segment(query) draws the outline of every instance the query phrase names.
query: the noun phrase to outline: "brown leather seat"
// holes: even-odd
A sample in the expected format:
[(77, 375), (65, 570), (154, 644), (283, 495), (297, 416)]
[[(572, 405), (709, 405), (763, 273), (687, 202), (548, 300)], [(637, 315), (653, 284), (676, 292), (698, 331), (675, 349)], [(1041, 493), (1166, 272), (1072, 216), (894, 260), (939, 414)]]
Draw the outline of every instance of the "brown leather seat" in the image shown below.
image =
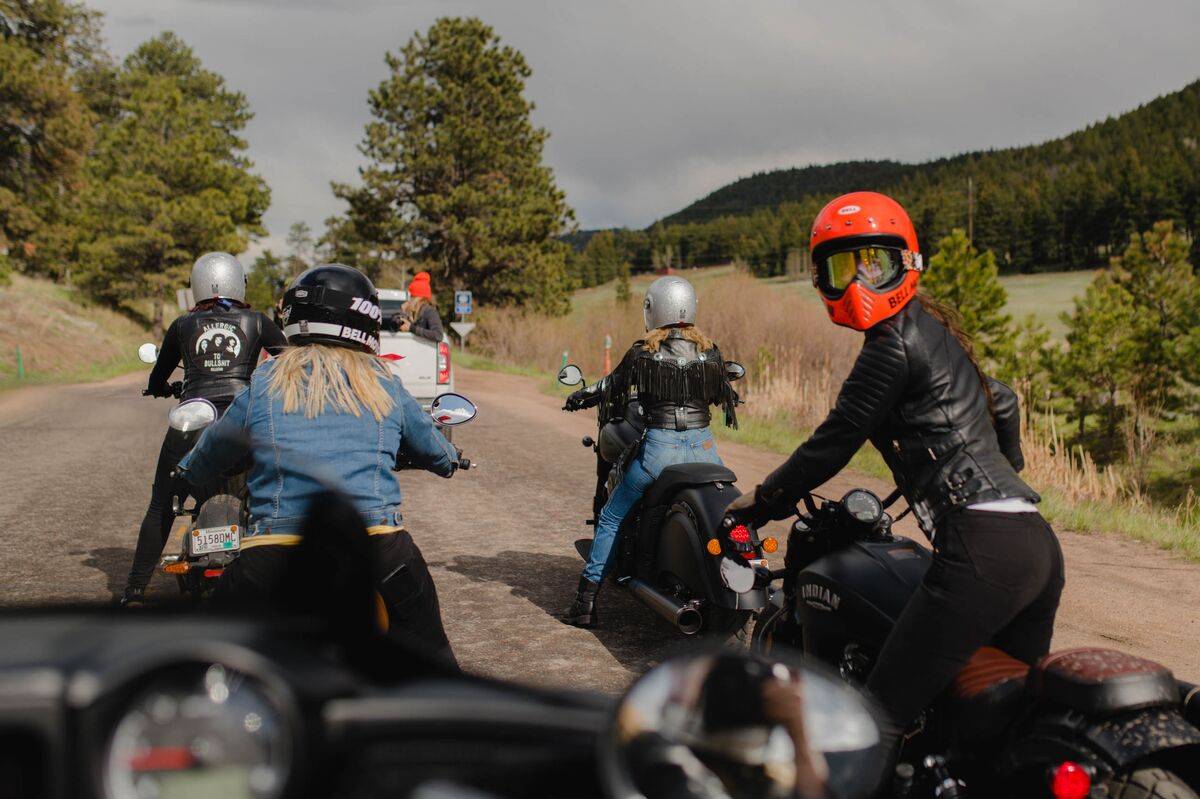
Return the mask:
[(1179, 700), (1178, 685), (1171, 671), (1161, 664), (1126, 653), (1104, 648), (1085, 647), (1050, 653), (1039, 660), (1032, 670), (1030, 680), (1034, 693), (1040, 698), (1069, 706), (1087, 713), (1107, 713), (1159, 704), (1177, 704)]
[(976, 698), (988, 690), (999, 686), (1005, 682), (1013, 680), (1024, 681), (1029, 671), (1029, 665), (989, 645), (979, 649), (955, 678), (954, 687), (956, 696), (965, 700)]
[(1016, 717), (1026, 698), (1026, 682), (1029, 666), (998, 649), (985, 646), (978, 650), (956, 677), (953, 686), (954, 729), (959, 743), (971, 745), (989, 740), (1002, 732)]

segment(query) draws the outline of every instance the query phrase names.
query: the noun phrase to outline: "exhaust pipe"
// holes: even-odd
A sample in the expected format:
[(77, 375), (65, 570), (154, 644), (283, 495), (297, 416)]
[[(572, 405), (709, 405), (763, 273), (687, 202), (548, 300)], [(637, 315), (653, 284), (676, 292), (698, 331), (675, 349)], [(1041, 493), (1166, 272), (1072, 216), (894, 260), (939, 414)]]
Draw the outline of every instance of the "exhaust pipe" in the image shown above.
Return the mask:
[(703, 624), (703, 617), (695, 604), (686, 604), (673, 597), (664, 594), (644, 581), (637, 578), (630, 578), (625, 587), (642, 603), (672, 623), (683, 634), (692, 635), (698, 632)]

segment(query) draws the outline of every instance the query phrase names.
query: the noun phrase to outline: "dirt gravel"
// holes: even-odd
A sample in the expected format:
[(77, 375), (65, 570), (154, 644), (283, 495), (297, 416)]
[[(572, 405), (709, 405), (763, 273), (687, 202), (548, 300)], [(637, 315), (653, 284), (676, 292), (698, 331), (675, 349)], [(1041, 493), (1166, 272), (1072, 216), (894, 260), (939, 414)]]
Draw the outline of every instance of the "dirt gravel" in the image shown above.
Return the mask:
[[(601, 628), (589, 631), (564, 626), (551, 616), (570, 601), (582, 564), (573, 543), (591, 532), (582, 522), (589, 512), (594, 471), (591, 453), (578, 445), (581, 437), (594, 433), (594, 415), (562, 413), (559, 400), (539, 393), (536, 382), (509, 374), (458, 370), (458, 388), (480, 405), (479, 419), (455, 432), (455, 440), (482, 468), (445, 480), (429, 474), (402, 474), (406, 522), (424, 552), (438, 584), (447, 631), (461, 663), (474, 672), (536, 684), (617, 692), (682, 642), (664, 622), (619, 590), (607, 589), (601, 595)], [(5, 569), (0, 581), (0, 606), (52, 601), (108, 601), (124, 585), (170, 402), (140, 397), (143, 373), (85, 386), (34, 388), (0, 395), (0, 541)], [(1200, 565), (1116, 536), (1060, 532), (1067, 564), (1067, 585), (1058, 621), (1054, 647), (1098, 645), (1125, 649), (1170, 665), (1182, 678), (1200, 682)], [(719, 450), (744, 487), (754, 485), (781, 460), (780, 456), (724, 442)], [(890, 487), (861, 475), (843, 475), (824, 488), (832, 496), (859, 485), (885, 493)], [(150, 596), (173, 594), (174, 585), (159, 576)], [(898, 531), (919, 538), (915, 525), (905, 519)]]

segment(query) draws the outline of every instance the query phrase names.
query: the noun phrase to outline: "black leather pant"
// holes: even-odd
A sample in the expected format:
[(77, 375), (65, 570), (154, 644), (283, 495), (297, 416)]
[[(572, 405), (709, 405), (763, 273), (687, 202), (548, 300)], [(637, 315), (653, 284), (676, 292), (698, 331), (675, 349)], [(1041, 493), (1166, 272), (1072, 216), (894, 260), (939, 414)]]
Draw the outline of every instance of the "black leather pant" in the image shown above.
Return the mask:
[(175, 517), (171, 509), (172, 496), (187, 497), (191, 488), (185, 481), (171, 478), (170, 473), (193, 446), (193, 438), (168, 427), (161, 447), (155, 473), (150, 502), (140, 528), (133, 562), (127, 582), (129, 588), (145, 588), (149, 581), (160, 559)]
[(962, 510), (947, 516), (937, 527), (932, 565), (886, 641), (866, 686), (891, 716), (895, 735), (936, 699), (980, 647), (988, 644), (1030, 664), (1049, 651), (1054, 621), (1064, 583), (1063, 557), (1056, 535), (1040, 514)]

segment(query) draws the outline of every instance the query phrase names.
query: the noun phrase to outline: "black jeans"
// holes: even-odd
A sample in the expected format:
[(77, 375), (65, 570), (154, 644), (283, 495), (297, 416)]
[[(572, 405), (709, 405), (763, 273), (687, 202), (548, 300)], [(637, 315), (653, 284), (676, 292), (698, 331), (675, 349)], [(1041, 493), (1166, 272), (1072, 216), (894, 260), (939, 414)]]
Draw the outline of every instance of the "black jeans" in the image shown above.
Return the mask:
[(988, 644), (1030, 664), (1049, 651), (1054, 621), (1064, 583), (1063, 557), (1056, 535), (1040, 514), (962, 510), (949, 515), (937, 527), (932, 565), (886, 641), (866, 686), (887, 710), (898, 729), (902, 729), (935, 700), (979, 648)]
[(142, 588), (146, 587), (161, 556), (175, 517), (171, 509), (172, 496), (188, 497), (191, 488), (186, 481), (171, 478), (170, 474), (194, 444), (195, 436), (182, 433), (168, 427), (161, 447), (155, 473), (150, 502), (140, 528), (133, 562), (127, 582), (127, 588)]
[[(402, 531), (370, 536), (376, 589), (387, 613), (387, 634), (401, 643), (414, 645), (456, 662), (443, 626), (436, 586), (420, 551), (408, 531)], [(225, 569), (213, 593), (213, 601), (222, 604), (272, 604), (296, 548), (283, 545), (265, 545), (244, 549), (237, 559)]]

